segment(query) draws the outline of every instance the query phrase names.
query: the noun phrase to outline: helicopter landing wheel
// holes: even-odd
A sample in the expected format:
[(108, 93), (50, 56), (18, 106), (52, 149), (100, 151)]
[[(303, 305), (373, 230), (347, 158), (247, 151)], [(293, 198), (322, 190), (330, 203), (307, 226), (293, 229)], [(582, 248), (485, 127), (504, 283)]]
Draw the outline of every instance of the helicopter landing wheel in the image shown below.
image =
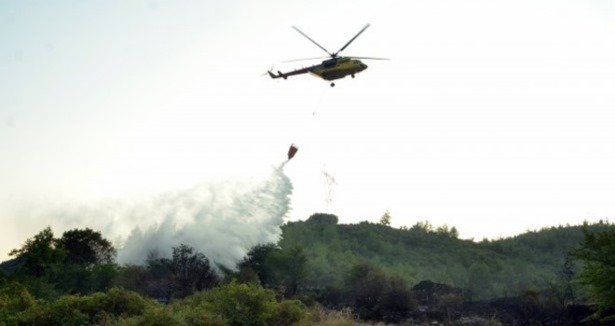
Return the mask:
[(351, 74), (351, 77), (354, 78), (355, 78), (355, 74)]
[(335, 86), (335, 83), (331, 83), (330, 86), (333, 87)]

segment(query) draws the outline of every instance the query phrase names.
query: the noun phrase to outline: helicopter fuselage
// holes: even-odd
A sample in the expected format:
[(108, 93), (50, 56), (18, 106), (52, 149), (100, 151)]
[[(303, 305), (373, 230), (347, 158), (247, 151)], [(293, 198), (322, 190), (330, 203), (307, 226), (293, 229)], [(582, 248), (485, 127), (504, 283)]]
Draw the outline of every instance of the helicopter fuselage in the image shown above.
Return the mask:
[(345, 57), (341, 58), (324, 60), (320, 65), (315, 65), (308, 68), (309, 72), (322, 78), (328, 81), (344, 78), (350, 74), (353, 78), (355, 74), (364, 71), (368, 66), (359, 60)]

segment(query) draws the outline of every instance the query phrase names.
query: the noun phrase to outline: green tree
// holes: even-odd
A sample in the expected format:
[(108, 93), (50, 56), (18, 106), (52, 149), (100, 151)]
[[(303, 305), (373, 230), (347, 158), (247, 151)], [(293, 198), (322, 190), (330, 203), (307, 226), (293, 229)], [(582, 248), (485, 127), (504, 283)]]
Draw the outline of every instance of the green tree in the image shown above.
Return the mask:
[(385, 289), (384, 293), (383, 293), (380, 305), (382, 319), (387, 322), (396, 324), (400, 323), (408, 318), (411, 312), (416, 306), (416, 301), (412, 294), (410, 289), (405, 281), (400, 277), (394, 276), (390, 276), (384, 285)]
[(470, 302), (475, 299), (484, 299), (489, 297), (491, 290), (491, 274), (487, 265), (484, 262), (480, 261), (478, 262), (474, 262), (470, 267), (468, 271), (468, 286), (466, 290), (468, 297)]
[(173, 248), (172, 258), (158, 258), (154, 253), (150, 253), (146, 262), (146, 272), (144, 276), (142, 271), (134, 266), (130, 268), (122, 270), (122, 273), (127, 273), (120, 278), (122, 282), (127, 282), (138, 288), (145, 286), (139, 291), (152, 297), (162, 300), (169, 301), (173, 298), (183, 298), (195, 292), (213, 287), (218, 281), (217, 277), (210, 265), (209, 261), (202, 253), (198, 252), (193, 248), (183, 244)]
[(615, 229), (596, 232), (590, 232), (586, 226), (583, 230), (585, 238), (580, 247), (572, 251), (573, 256), (583, 261), (584, 265), (580, 275), (581, 281), (591, 287), (591, 291), (598, 304), (598, 310), (594, 316), (603, 321), (611, 321), (615, 320), (615, 260)]
[(434, 227), (430, 222), (426, 221), (418, 221), (417, 223), (410, 228), (410, 230), (416, 231), (420, 231), (426, 233), (434, 232)]
[(53, 284), (54, 288), (61, 293), (76, 294), (87, 294), (99, 291), (104, 291), (108, 289), (112, 286), (113, 279), (117, 276), (118, 272), (117, 264), (101, 264), (90, 266), (75, 264), (64, 264), (50, 272), (46, 278), (49, 283)]
[(29, 274), (35, 277), (41, 277), (53, 267), (59, 265), (63, 261), (66, 254), (65, 251), (58, 247), (57, 241), (50, 227), (47, 227), (32, 238), (26, 240), (26, 242), (21, 248), (12, 250), (9, 254), (10, 256), (14, 256), (19, 260), (23, 261), (23, 269)]
[(547, 288), (546, 294), (548, 295), (557, 302), (559, 311), (563, 311), (569, 303), (575, 305), (575, 297), (574, 280), (575, 274), (573, 257), (567, 256), (561, 269), (553, 279), (545, 279), (545, 283)]
[(281, 249), (274, 244), (256, 245), (248, 254), (239, 265), (241, 281), (249, 281), (249, 272), (255, 273), (263, 286), (274, 288), (283, 288), (286, 295), (292, 296), (296, 294), (299, 288), (308, 276), (308, 258), (303, 247), (296, 245), (292, 245), (287, 248)]
[(213, 270), (210, 265), (209, 261), (202, 253), (194, 251), (194, 248), (182, 244), (178, 247), (174, 247), (172, 257), (170, 261), (170, 270), (172, 275), (173, 285), (173, 296), (182, 298), (195, 292), (210, 288), (217, 283), (217, 278)]
[(383, 214), (380, 219), (380, 224), (386, 226), (390, 226), (391, 224), (391, 215), (389, 211), (387, 209)]
[(307, 221), (308, 223), (319, 224), (336, 225), (338, 222), (338, 218), (336, 215), (321, 213), (317, 213), (310, 216)]
[(116, 251), (111, 242), (103, 238), (100, 232), (96, 232), (88, 228), (82, 230), (76, 229), (64, 232), (62, 237), (58, 241), (58, 247), (62, 249), (66, 252), (66, 262), (72, 264), (91, 265), (98, 264), (113, 263), (116, 255)]
[(146, 260), (146, 277), (145, 294), (150, 297), (160, 300), (170, 301), (172, 296), (172, 273), (170, 267), (170, 260), (167, 258), (159, 258), (156, 253), (150, 252)]
[(450, 228), (445, 224), (446, 225), (444, 225), (437, 227), (436, 232), (438, 234), (449, 237), (454, 238), (458, 238), (459, 234), (457, 229), (454, 226)]
[(113, 285), (129, 290), (137, 292), (141, 294), (145, 294), (148, 292), (146, 291), (147, 285), (148, 271), (145, 266), (127, 264), (122, 266), (118, 268), (118, 274), (113, 280)]
[(301, 284), (307, 277), (307, 257), (303, 248), (299, 246), (293, 246), (288, 249), (281, 251), (278, 262), (279, 264), (281, 275), (281, 280), (286, 290), (287, 295), (291, 296), (296, 294)]
[(258, 245), (250, 249), (246, 256), (238, 265), (241, 275), (247, 275), (255, 273), (261, 285), (265, 286), (269, 286), (273, 285), (274, 277), (272, 268), (268, 262), (271, 258), (272, 254), (281, 250), (276, 244), (270, 243), (266, 244)]
[(380, 269), (369, 264), (363, 263), (359, 263), (353, 267), (345, 281), (345, 291), (347, 298), (342, 300), (352, 302), (356, 313), (363, 319), (374, 320), (384, 320), (388, 322), (400, 322), (408, 317), (415, 303), (410, 291), (403, 279), (396, 277), (389, 277)]

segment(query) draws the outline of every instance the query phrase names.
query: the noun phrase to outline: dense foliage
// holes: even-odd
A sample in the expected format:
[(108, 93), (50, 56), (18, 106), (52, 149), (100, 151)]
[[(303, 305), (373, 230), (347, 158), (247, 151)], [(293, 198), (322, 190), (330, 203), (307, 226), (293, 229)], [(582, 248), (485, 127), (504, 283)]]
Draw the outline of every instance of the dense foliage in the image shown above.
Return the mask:
[(30, 239), (20, 248), (12, 250), (9, 254), (16, 257), (9, 265), (9, 270), (14, 272), (14, 278), (27, 285), (29, 291), (37, 297), (51, 299), (67, 293), (72, 294), (80, 294), (91, 293), (110, 288), (113, 280), (117, 275), (117, 267), (114, 261), (116, 251), (108, 240), (104, 239), (99, 232), (95, 232), (89, 229), (68, 231), (60, 238), (55, 238), (51, 228), (47, 227)]
[(585, 262), (583, 270), (580, 276), (582, 281), (586, 284), (590, 285), (593, 298), (597, 301), (599, 308), (595, 315), (595, 317), (603, 321), (615, 321), (615, 230), (611, 229), (605, 231), (592, 233), (584, 228), (585, 238), (580, 247), (573, 252), (573, 255)]
[(105, 325), (275, 325), (290, 325), (308, 319), (309, 313), (305, 306), (298, 300), (278, 300), (273, 291), (255, 285), (232, 283), (207, 291), (198, 293), (165, 306), (155, 301), (145, 298), (134, 292), (117, 288), (112, 288), (106, 291), (83, 296), (77, 295), (64, 295), (50, 301), (35, 300), (22, 285), (14, 283), (3, 286), (0, 295), (0, 325), (90, 325), (94, 324)]
[(556, 227), (530, 232), (511, 238), (477, 242), (458, 239), (457, 229), (446, 226), (435, 227), (427, 222), (420, 222), (410, 228), (392, 229), (390, 212), (385, 213), (378, 224), (365, 222), (352, 225), (339, 225), (337, 216), (317, 213), (305, 221), (290, 222), (282, 226), (283, 236), (279, 243), (262, 244), (252, 248), (234, 270), (225, 270), (211, 264), (208, 258), (194, 248), (182, 245), (172, 248), (172, 257), (161, 257), (151, 254), (144, 265), (116, 265), (115, 260), (116, 249), (101, 234), (89, 229), (68, 231), (57, 239), (49, 226), (9, 253), (16, 258), (0, 264), (0, 325), (81, 325), (90, 324), (113, 325), (223, 325), (360, 324), (357, 319), (393, 323), (436, 320), (450, 323), (468, 314), (485, 299), (508, 297), (504, 311), (515, 311), (512, 317), (529, 324), (551, 320), (581, 302), (596, 302), (600, 306), (595, 316), (603, 321), (612, 319), (615, 302), (613, 291), (615, 229), (610, 224), (601, 222), (593, 225)]
[(77, 264), (92, 265), (104, 263), (113, 263), (116, 254), (116, 250), (109, 241), (103, 238), (101, 234), (90, 229), (81, 230), (75, 229), (63, 233), (62, 237), (57, 240), (57, 247), (66, 253), (65, 262), (73, 264)]
[[(382, 224), (364, 222), (352, 225), (337, 225), (335, 218), (324, 224), (326, 214), (316, 214), (306, 221), (290, 222), (283, 226), (284, 237), (278, 245), (283, 249), (299, 245), (307, 257), (308, 272), (304, 285), (318, 288), (343, 282), (345, 273), (357, 264), (367, 262), (384, 270), (387, 274), (400, 276), (409, 284), (416, 284), (423, 280), (430, 280), (463, 289), (470, 300), (479, 300), (497, 297), (519, 296), (526, 288), (534, 287), (547, 292), (555, 283), (561, 283), (568, 259), (568, 251), (583, 241), (583, 226), (553, 227), (527, 233), (511, 238), (478, 242), (457, 239), (457, 230), (446, 226), (434, 227), (427, 222), (420, 222), (410, 228), (395, 229)], [(589, 232), (611, 227), (606, 222), (587, 226)]]

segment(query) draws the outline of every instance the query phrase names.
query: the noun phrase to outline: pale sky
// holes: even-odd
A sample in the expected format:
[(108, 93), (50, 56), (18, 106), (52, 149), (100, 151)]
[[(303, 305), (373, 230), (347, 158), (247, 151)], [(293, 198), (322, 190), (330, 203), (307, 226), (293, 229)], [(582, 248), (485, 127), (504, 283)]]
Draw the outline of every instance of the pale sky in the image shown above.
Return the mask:
[[(282, 163), (291, 142), (300, 150), (285, 170), (294, 188), (287, 220), (302, 220), (316, 212), (336, 213), (342, 223), (377, 222), (384, 211), (390, 211), (394, 227), (424, 221), (458, 227), (462, 238), (513, 236), (529, 229), (615, 217), (615, 2), (591, 0), (451, 1), (117, 1), (0, 1), (0, 258), (49, 224), (59, 232), (64, 222), (54, 213), (62, 205), (101, 207), (101, 202), (123, 202), (189, 188), (215, 180), (256, 178)], [(352, 79), (338, 80), (334, 89), (326, 82), (310, 75), (274, 80), (262, 74), (274, 65), (276, 70), (296, 69), (311, 63), (281, 61), (325, 54), (291, 28), (294, 24), (333, 53), (369, 22), (371, 26), (341, 54), (391, 58), (387, 61), (366, 61), (369, 68)]]

